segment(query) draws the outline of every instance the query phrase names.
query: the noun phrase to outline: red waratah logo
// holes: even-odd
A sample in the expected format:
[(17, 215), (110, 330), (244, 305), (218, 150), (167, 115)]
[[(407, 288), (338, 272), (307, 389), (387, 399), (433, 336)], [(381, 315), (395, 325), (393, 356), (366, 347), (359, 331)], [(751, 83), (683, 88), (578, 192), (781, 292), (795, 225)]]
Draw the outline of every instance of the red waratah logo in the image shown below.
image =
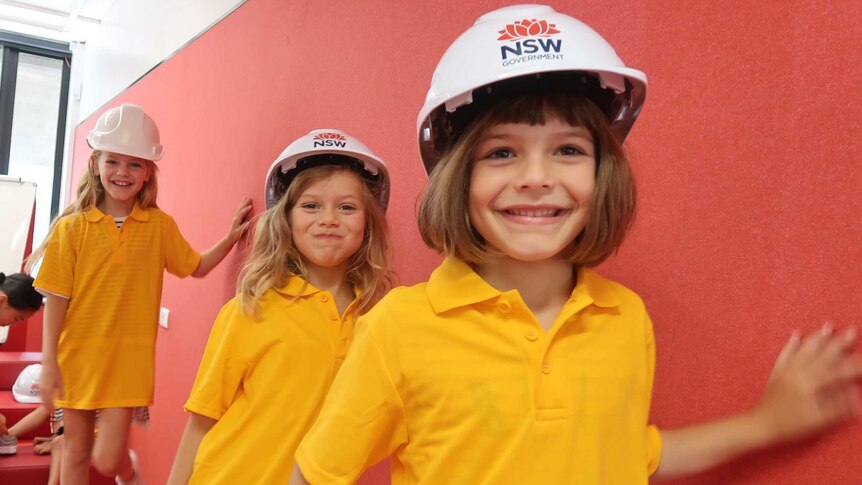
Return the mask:
[(332, 133), (326, 132), (328, 133), (320, 133), (315, 135), (314, 138), (316, 140), (335, 140), (346, 141), (346, 139), (343, 135), (336, 133)]
[(503, 29), (498, 31), (501, 35), (496, 39), (501, 41), (512, 40), (517, 40), (526, 37), (547, 37), (560, 32), (555, 28), (556, 24), (549, 23), (545, 20), (529, 19), (525, 19), (508, 25)]

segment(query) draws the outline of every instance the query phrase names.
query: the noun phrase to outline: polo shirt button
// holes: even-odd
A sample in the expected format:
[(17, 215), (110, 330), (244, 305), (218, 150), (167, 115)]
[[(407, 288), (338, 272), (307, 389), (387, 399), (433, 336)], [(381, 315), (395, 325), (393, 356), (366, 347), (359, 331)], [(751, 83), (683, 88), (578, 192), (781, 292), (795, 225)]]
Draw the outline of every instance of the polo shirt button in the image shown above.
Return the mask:
[(330, 319), (333, 321), (337, 321), (339, 317), (338, 316), (333, 314), (333, 315), (330, 316)]
[(325, 303), (329, 301), (329, 299), (326, 295), (322, 295), (320, 298), (320, 301)]
[(509, 302), (505, 301), (500, 301), (497, 306), (498, 310), (502, 313), (508, 313), (511, 309), (511, 305)]
[(551, 370), (551, 368), (549, 364), (548, 363), (544, 363), (542, 367), (542, 372), (545, 374), (550, 374)]
[(525, 331), (525, 338), (530, 341), (536, 341), (538, 337), (538, 335), (536, 331), (532, 329)]

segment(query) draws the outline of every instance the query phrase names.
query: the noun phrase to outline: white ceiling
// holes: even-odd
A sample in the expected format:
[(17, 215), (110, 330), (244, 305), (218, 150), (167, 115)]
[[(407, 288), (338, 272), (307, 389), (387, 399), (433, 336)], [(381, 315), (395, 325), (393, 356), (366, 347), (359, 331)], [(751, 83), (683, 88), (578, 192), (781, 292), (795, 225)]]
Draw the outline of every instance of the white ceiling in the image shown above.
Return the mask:
[(85, 41), (98, 26), (116, 0), (0, 0), (0, 29), (18, 33), (66, 42), (75, 41)]

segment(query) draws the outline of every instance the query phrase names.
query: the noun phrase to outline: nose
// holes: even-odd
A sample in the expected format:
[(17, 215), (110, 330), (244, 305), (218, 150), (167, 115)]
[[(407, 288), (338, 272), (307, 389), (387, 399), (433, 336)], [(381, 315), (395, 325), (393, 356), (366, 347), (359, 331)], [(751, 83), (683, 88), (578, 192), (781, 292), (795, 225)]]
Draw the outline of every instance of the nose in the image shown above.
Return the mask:
[(517, 175), (517, 189), (524, 190), (551, 189), (554, 184), (550, 161), (545, 157), (540, 154), (529, 154), (524, 156), (519, 165), (519, 171)]
[(338, 226), (339, 223), (337, 209), (335, 208), (328, 208), (320, 212), (321, 216), (318, 224), (328, 227), (333, 227)]

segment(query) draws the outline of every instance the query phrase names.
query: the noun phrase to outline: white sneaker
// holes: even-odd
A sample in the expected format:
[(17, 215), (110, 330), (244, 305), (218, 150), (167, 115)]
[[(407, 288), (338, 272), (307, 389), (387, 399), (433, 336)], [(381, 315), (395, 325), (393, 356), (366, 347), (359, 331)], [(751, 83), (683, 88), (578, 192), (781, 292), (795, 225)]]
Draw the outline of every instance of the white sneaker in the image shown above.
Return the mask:
[(18, 444), (17, 437), (13, 435), (2, 435), (0, 438), (0, 455), (13, 455), (17, 453)]
[(119, 485), (145, 485), (141, 474), (140, 467), (137, 455), (135, 451), (130, 449), (129, 452), (129, 457), (131, 461), (134, 474), (131, 480), (127, 481), (123, 481), (119, 476), (115, 477), (115, 482)]

